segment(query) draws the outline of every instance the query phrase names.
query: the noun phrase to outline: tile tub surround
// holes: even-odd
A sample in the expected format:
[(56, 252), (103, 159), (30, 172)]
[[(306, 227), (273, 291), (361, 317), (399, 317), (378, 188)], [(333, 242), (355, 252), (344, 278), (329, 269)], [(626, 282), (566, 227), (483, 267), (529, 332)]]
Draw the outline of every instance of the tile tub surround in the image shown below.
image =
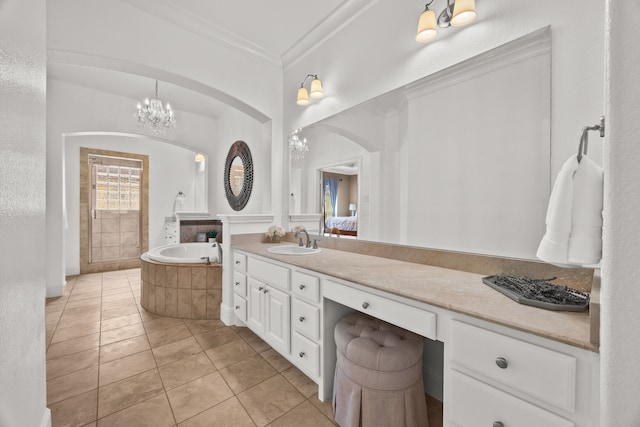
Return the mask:
[(222, 299), (222, 264), (213, 263), (209, 265), (203, 264), (171, 264), (142, 259), (141, 278), (142, 282), (141, 291), (141, 304), (147, 311), (164, 316), (186, 319), (220, 319), (220, 306)]
[(546, 310), (519, 304), (482, 283), (482, 277), (487, 273), (481, 274), (386, 258), (325, 248), (321, 243), (322, 252), (307, 256), (296, 256), (278, 255), (267, 252), (267, 248), (272, 245), (261, 243), (237, 243), (232, 239), (234, 248), (361, 285), (471, 316), (522, 331), (592, 351), (598, 352), (598, 345), (591, 342), (590, 327), (590, 317), (588, 312), (575, 313)]
[[(251, 427), (268, 425), (272, 427), (335, 427), (330, 402), (319, 402), (315, 384), (246, 328), (224, 326), (219, 320), (188, 320), (169, 318), (147, 312), (139, 303), (140, 269), (129, 270), (68, 277), (64, 296), (46, 300), (47, 357), (47, 406), (52, 410), (52, 427), (69, 426), (218, 426)], [(427, 397), (431, 427), (442, 426), (442, 404)], [(98, 327), (86, 329), (77, 327), (87, 323), (96, 323)]]

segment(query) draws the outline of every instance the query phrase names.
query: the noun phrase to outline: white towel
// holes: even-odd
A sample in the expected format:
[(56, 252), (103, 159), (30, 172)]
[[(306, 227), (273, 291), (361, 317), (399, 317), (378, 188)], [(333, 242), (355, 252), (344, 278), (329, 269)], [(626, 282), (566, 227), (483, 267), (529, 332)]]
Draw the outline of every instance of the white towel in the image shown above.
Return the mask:
[(594, 264), (600, 261), (601, 253), (603, 173), (601, 168), (584, 155), (578, 164), (577, 156), (573, 156), (565, 162), (554, 184), (549, 203), (546, 220), (547, 230), (540, 243), (537, 253), (538, 258), (549, 263), (563, 267), (575, 267), (586, 264)]

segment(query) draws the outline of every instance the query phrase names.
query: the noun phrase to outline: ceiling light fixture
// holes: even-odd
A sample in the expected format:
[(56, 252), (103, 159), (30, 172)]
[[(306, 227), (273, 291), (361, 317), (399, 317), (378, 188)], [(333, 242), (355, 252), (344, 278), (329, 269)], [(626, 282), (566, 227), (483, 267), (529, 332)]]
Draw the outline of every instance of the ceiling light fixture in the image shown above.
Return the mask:
[(135, 116), (138, 122), (138, 126), (151, 130), (156, 135), (164, 133), (168, 130), (173, 130), (176, 126), (176, 122), (173, 111), (169, 103), (167, 103), (165, 108), (162, 102), (158, 97), (158, 82), (156, 79), (155, 86), (155, 98), (151, 99), (147, 98), (144, 99), (144, 106), (140, 101), (137, 105), (137, 109)]
[(437, 29), (436, 25), (442, 28), (446, 28), (450, 26), (464, 26), (469, 24), (474, 21), (477, 15), (475, 8), (475, 0), (447, 0), (447, 5), (443, 11), (439, 14), (436, 22), (435, 12), (428, 7), (435, 1), (431, 0), (425, 6), (424, 12), (420, 15), (417, 32), (415, 37), (416, 41), (423, 43), (429, 42), (436, 38), (437, 34)]
[(323, 91), (322, 82), (319, 80), (317, 75), (308, 74), (304, 79), (300, 85), (297, 96), (297, 105), (309, 105), (309, 93), (304, 86), (309, 78), (313, 78), (310, 85), (310, 94), (311, 98), (319, 98), (323, 97)]
[(297, 129), (290, 133), (288, 139), (290, 152), (293, 159), (300, 159), (304, 158), (305, 153), (309, 151), (308, 142), (306, 137), (299, 139), (298, 133), (303, 129)]

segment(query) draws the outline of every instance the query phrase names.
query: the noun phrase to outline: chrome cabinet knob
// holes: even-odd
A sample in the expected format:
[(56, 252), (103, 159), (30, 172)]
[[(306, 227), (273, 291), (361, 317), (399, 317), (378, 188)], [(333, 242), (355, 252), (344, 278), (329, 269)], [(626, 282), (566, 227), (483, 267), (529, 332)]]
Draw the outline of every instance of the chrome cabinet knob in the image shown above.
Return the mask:
[(362, 307), (363, 309), (367, 309), (368, 308), (370, 304), (369, 303), (365, 301), (365, 302), (362, 303)]
[(240, 264), (240, 261), (235, 261), (235, 264), (238, 265)]
[(300, 284), (299, 287), (300, 291), (301, 290), (305, 289), (306, 285), (302, 284)]
[(240, 284), (240, 282), (235, 282), (235, 286), (239, 286)]
[(263, 291), (264, 294), (268, 293), (268, 291), (269, 291), (266, 287)]
[(299, 319), (300, 322), (302, 322), (306, 319), (305, 318), (304, 316), (300, 316)]
[[(499, 358), (496, 358), (495, 362), (498, 367), (502, 369), (506, 369), (508, 366), (508, 362), (505, 358), (501, 357), (497, 357)], [(494, 425), (495, 427), (495, 422)]]
[(259, 291), (263, 291), (264, 287), (262, 286), (261, 285), (258, 289)]
[(235, 308), (237, 310), (239, 310), (240, 306), (238, 305), (236, 305)]
[(493, 422), (493, 427), (504, 427), (504, 424), (500, 421), (497, 421)]
[(305, 352), (300, 352), (299, 355), (300, 358), (303, 358), (305, 356)]

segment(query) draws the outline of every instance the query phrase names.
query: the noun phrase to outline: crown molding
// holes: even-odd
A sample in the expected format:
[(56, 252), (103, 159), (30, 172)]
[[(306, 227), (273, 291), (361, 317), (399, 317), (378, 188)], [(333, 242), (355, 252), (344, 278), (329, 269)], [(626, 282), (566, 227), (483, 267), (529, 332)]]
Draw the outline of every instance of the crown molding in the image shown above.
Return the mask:
[(341, 30), (377, 3), (380, 0), (348, 0), (338, 7), (323, 20), (314, 26), (285, 52), (282, 56), (282, 64), (285, 72), (308, 55), (312, 53), (315, 49)]
[(174, 3), (167, 0), (155, 0), (152, 7), (148, 2), (142, 0), (122, 0), (124, 3), (169, 22), (179, 26), (186, 30), (233, 49), (248, 55), (262, 59), (281, 68), (282, 62), (279, 55), (239, 35), (220, 26), (206, 21), (184, 8), (179, 6)]

